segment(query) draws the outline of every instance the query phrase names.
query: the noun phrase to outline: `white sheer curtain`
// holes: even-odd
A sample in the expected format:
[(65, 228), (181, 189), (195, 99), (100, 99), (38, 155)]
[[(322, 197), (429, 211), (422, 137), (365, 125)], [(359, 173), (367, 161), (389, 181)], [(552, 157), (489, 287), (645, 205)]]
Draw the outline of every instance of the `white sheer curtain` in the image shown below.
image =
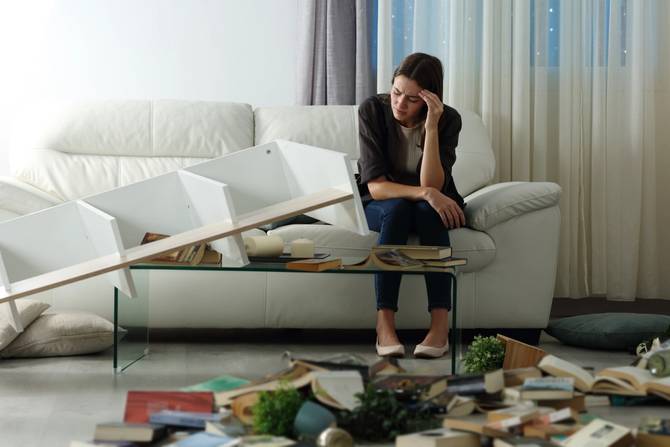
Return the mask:
[(420, 50), (439, 56), (445, 65), (445, 102), (459, 108), (473, 110), (480, 114), (488, 127), (497, 159), (497, 181), (556, 181), (563, 187), (560, 260), (555, 295), (564, 297), (605, 296), (614, 300), (632, 300), (636, 298), (670, 298), (670, 125), (665, 122), (670, 114), (670, 52), (664, 48), (670, 33), (670, 1), (652, 0), (378, 0), (378, 91), (388, 91), (393, 67), (407, 54)]

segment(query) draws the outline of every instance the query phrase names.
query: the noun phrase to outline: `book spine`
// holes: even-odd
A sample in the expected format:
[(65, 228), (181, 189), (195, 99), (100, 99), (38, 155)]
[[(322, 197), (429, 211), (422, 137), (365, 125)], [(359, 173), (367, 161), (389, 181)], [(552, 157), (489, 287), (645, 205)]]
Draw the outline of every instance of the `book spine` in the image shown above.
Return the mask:
[(152, 414), (150, 417), (150, 422), (152, 423), (175, 426), (196, 428), (203, 429), (205, 428), (206, 422), (208, 420), (198, 418), (183, 416)]

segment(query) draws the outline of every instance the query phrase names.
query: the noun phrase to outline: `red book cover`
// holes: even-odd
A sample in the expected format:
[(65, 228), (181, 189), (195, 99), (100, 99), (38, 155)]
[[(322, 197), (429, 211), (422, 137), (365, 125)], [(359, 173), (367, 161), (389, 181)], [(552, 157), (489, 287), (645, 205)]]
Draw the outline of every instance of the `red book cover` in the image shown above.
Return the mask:
[(124, 419), (124, 422), (133, 423), (148, 423), (150, 414), (166, 409), (171, 410), (199, 412), (213, 412), (214, 404), (214, 396), (212, 392), (192, 392), (170, 391), (128, 391), (127, 395)]

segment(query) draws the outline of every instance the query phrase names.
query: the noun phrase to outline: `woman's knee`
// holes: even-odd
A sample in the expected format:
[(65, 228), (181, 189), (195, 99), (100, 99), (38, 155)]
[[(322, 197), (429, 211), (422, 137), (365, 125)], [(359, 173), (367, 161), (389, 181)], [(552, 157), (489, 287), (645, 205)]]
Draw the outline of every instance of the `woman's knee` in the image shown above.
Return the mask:
[(383, 219), (389, 221), (406, 220), (407, 222), (411, 218), (413, 211), (413, 203), (407, 199), (399, 198), (392, 199), (383, 200)]

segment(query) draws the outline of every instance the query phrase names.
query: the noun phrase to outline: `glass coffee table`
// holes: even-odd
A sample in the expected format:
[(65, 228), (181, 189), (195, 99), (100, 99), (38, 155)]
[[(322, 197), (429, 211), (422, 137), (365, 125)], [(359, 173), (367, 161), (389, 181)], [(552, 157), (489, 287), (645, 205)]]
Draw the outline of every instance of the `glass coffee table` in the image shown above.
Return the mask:
[[(316, 272), (288, 269), (284, 262), (252, 262), (244, 267), (225, 267), (210, 265), (187, 266), (183, 265), (151, 264), (137, 264), (129, 267), (135, 283), (137, 296), (131, 299), (114, 287), (114, 324), (115, 332), (113, 352), (113, 366), (115, 373), (123, 371), (149, 353), (149, 306), (150, 286), (149, 276), (152, 271), (174, 271), (174, 274), (187, 275), (194, 271), (222, 274), (233, 271), (238, 272), (267, 272), (299, 275), (310, 274), (370, 274), (388, 272), (372, 264), (364, 267), (347, 265), (338, 268)], [(455, 268), (417, 267), (400, 271), (404, 275), (421, 275), (428, 272), (446, 274), (452, 278), (452, 308), (450, 314), (450, 332), (451, 374), (459, 372), (462, 357), (461, 328), (457, 312), (457, 284)], [(352, 260), (343, 255), (343, 263), (348, 263)], [(374, 297), (371, 297), (370, 305), (374, 306)], [(372, 275), (369, 281), (373, 281)]]

